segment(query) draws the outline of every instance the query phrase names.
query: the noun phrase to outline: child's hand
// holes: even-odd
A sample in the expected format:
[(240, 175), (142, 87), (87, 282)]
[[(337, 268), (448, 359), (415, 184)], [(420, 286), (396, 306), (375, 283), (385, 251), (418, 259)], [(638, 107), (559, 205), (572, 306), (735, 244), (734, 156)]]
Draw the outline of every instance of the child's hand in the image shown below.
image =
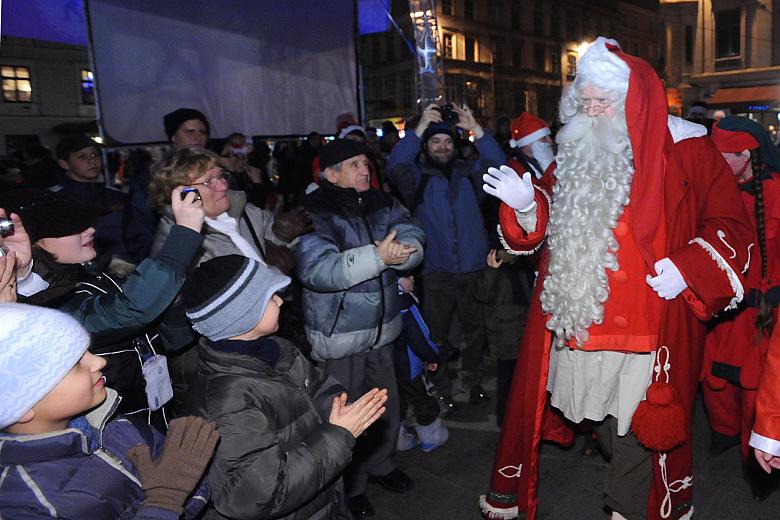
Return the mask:
[(162, 453), (152, 462), (149, 445), (140, 444), (128, 449), (126, 455), (136, 468), (139, 475), (142, 487), (146, 494), (143, 504), (181, 513), (187, 498), (200, 481), (204, 471), (210, 460), (219, 437), (214, 424), (199, 417), (183, 417), (171, 420)]
[(188, 192), (183, 201), (181, 197), (183, 186), (178, 186), (172, 191), (171, 204), (176, 223), (182, 226), (187, 227), (200, 234), (205, 215), (202, 202), (196, 192)]
[[(29, 273), (31, 267), (32, 257), (31, 241), (19, 216), (15, 212), (7, 216), (11, 219), (14, 225), (14, 233), (4, 238), (4, 243), (10, 251), (14, 251), (16, 255), (16, 262), (17, 278), (25, 278)], [(7, 214), (4, 209), (0, 208), (0, 218), (4, 218)]]
[(387, 399), (387, 389), (381, 390), (374, 388), (362, 396), (352, 404), (347, 404), (347, 397), (346, 392), (334, 398), (331, 412), (329, 420), (331, 424), (345, 428), (356, 438), (358, 437), (385, 412), (384, 405)]
[(424, 366), (426, 369), (427, 370), (431, 372), (436, 372), (438, 368), (438, 363), (433, 363), (427, 362), (429, 363), (425, 363)]
[(405, 276), (398, 279), (399, 286), (400, 286), (404, 293), (410, 293), (414, 292), (414, 277), (410, 275), (411, 276)]
[(491, 249), (488, 255), (486, 260), (489, 267), (494, 268), (499, 268), (503, 263), (503, 261), (498, 259), (497, 254), (497, 250)]

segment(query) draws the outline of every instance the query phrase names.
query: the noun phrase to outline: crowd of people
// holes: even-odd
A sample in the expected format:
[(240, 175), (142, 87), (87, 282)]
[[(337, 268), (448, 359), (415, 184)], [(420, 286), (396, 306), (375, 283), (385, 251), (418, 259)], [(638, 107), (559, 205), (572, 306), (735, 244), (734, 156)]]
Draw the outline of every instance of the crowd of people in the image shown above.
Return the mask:
[[(0, 195), (0, 516), (10, 518), (367, 518), (376, 513), (365, 492), (370, 482), (394, 493), (413, 493), (414, 482), (393, 459), (397, 451), (447, 449), (446, 419), (458, 416), (463, 406), (492, 407), (501, 433), (489, 489), (479, 502), (485, 518), (535, 518), (540, 442), (572, 443), (576, 424), (611, 462), (604, 499), (614, 519), (692, 519), (691, 411), (700, 386), (712, 428), (712, 455), (741, 444), (746, 477), (758, 499), (772, 490), (767, 476), (780, 467), (779, 405), (780, 333), (773, 335), (780, 290), (776, 286), (780, 154), (761, 125), (730, 115), (708, 128), (667, 114), (664, 86), (648, 63), (622, 52), (615, 41), (599, 38), (578, 61), (577, 76), (560, 99), (560, 130), (525, 112), (494, 137), (465, 106), (431, 104), (407, 125), (403, 139), (391, 122), (378, 133), (342, 116), (332, 141), (311, 132), (304, 141), (253, 147), (242, 133), (233, 133), (213, 147), (207, 116), (197, 109), (179, 108), (162, 117), (170, 148), (156, 164), (141, 156), (125, 192), (104, 182), (100, 145), (86, 135), (65, 136), (56, 147), (57, 176), (39, 173), (19, 188)], [(487, 357), (494, 359), (496, 388), (492, 396), (483, 385)]]

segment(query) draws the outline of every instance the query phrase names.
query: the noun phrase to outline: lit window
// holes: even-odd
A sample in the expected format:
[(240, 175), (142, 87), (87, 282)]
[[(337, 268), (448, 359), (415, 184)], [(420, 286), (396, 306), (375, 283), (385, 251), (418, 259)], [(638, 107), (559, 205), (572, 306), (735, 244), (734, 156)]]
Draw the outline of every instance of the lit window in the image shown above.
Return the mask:
[(3, 88), (3, 100), (9, 102), (21, 102), (28, 103), (32, 101), (32, 89), (30, 79), (29, 67), (7, 66), (1, 66), (0, 71), (2, 76)]
[(81, 84), (81, 96), (82, 104), (95, 104), (95, 90), (93, 72), (87, 69), (81, 69), (80, 73), (81, 79), (80, 86)]
[(453, 35), (449, 33), (444, 33), (444, 56), (447, 58), (454, 58)]

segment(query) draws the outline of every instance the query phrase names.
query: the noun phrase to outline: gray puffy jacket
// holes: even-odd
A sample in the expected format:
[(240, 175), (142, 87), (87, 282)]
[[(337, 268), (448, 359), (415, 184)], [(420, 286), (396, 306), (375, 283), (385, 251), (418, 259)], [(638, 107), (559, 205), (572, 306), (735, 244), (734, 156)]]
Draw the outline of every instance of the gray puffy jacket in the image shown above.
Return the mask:
[[(321, 187), (306, 197), (305, 206), (312, 217), (315, 231), (302, 237), (295, 250), (297, 265), (296, 271), (304, 287), (303, 298), (306, 332), (312, 347), (312, 358), (319, 360), (338, 359), (390, 343), (401, 333), (401, 305), (397, 288), (398, 271), (412, 270), (423, 259), (424, 233), (419, 225), (399, 201), (382, 192), (374, 190), (358, 193), (353, 189), (341, 189), (323, 180)], [(374, 242), (384, 239), (392, 229), (397, 232), (396, 240), (418, 248), (403, 265), (385, 266)]]

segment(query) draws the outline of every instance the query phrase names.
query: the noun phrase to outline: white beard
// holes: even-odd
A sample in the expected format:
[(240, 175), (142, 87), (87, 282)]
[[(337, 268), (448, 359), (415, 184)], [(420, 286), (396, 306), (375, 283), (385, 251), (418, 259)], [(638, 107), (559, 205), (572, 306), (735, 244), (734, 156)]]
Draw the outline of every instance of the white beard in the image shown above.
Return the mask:
[(617, 254), (618, 244), (613, 231), (628, 202), (633, 174), (633, 156), (625, 125), (625, 116), (621, 112), (611, 120), (606, 117), (592, 117), (582, 114), (575, 115), (559, 132), (557, 139), (559, 145), (556, 175), (549, 225), (549, 239), (550, 258), (549, 273), (544, 281), (541, 296), (542, 309), (551, 316), (546, 325), (556, 336), (556, 345), (562, 345), (573, 337), (580, 346), (587, 341), (587, 329), (593, 324), (600, 324), (604, 316), (604, 304), (609, 296), (607, 269), (616, 271), (618, 267)]
[(552, 143), (537, 140), (530, 145), (533, 158), (538, 162), (542, 170), (541, 174), (545, 174), (544, 173), (555, 158), (553, 151)]

